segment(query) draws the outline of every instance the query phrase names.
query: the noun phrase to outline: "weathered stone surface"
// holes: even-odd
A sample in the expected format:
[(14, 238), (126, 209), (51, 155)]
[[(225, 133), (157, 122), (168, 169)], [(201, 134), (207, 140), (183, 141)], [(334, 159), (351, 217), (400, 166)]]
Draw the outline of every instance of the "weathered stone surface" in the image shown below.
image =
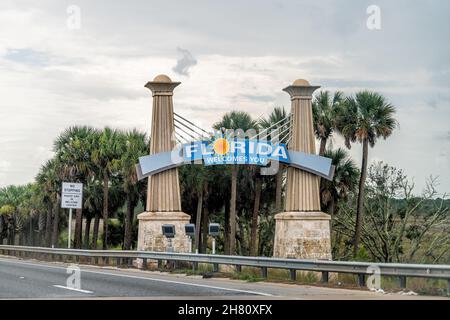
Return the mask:
[[(320, 190), (319, 186), (320, 178), (313, 174), (294, 168), (289, 168), (287, 176), (286, 199), (284, 212), (275, 215), (276, 223), (274, 250), (274, 257), (309, 259), (331, 259), (330, 226), (330, 216), (320, 211)], [(316, 154), (312, 109), (312, 94), (320, 86), (311, 86), (307, 80), (299, 79), (283, 90), (291, 96), (292, 132), (292, 137), (288, 146), (289, 150), (300, 151), (312, 154)]]
[[(190, 216), (181, 211), (181, 202), (178, 169), (172, 169), (154, 175), (148, 178), (147, 203), (146, 211), (138, 216), (139, 223), (138, 238), (138, 250), (155, 251), (168, 251), (169, 242), (166, 237), (162, 234), (162, 225), (167, 224), (171, 224), (175, 225), (176, 236), (172, 241), (173, 252), (190, 252), (189, 238), (185, 235), (184, 227), (190, 220)], [(146, 87), (152, 91), (153, 101), (151, 132), (150, 154), (171, 151), (175, 145), (175, 141), (173, 140), (174, 132), (173, 91), (181, 83), (172, 81), (167, 75), (159, 75), (152, 81), (147, 83)], [(138, 259), (138, 264), (142, 262)]]
[(284, 212), (275, 215), (276, 223), (274, 250), (274, 257), (305, 259), (318, 259), (331, 260), (330, 223), (330, 216), (321, 212)]
[(190, 244), (188, 236), (186, 236), (184, 228), (185, 224), (189, 223), (190, 219), (190, 216), (182, 212), (145, 212), (138, 215), (139, 224), (138, 239), (138, 250), (155, 251), (163, 252), (167, 251), (169, 243), (166, 237), (162, 233), (162, 225), (167, 224), (175, 225), (176, 236), (172, 240), (172, 245), (174, 249), (174, 252), (189, 252), (190, 250), (189, 244)]

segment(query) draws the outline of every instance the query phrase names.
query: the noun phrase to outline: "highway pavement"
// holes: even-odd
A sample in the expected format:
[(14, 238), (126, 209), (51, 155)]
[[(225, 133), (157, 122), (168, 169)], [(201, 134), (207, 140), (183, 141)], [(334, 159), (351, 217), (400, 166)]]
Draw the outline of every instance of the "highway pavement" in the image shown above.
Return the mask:
[(133, 299), (251, 299), (259, 300), (264, 299), (420, 299), (425, 297), (393, 295), (387, 295), (360, 290), (353, 290), (264, 282), (249, 282), (219, 278), (204, 279), (200, 276), (190, 276), (138, 270), (134, 269), (119, 269), (111, 267), (101, 267), (78, 265), (80, 272), (74, 272), (74, 268), (68, 269), (69, 264), (44, 262), (33, 260), (23, 260), (12, 257), (0, 256), (0, 299), (122, 299), (126, 298)]

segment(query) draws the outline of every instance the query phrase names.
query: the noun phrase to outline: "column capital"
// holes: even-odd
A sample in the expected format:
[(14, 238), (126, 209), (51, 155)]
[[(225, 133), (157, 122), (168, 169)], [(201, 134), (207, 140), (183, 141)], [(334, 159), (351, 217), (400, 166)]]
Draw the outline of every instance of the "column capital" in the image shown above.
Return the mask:
[(311, 86), (309, 82), (303, 79), (296, 79), (293, 84), (283, 89), (283, 91), (287, 92), (291, 97), (291, 100), (298, 99), (311, 99), (314, 92), (316, 90), (320, 88), (320, 86)]
[(173, 94), (173, 90), (182, 82), (172, 82), (172, 80), (166, 75), (159, 75), (155, 77), (153, 81), (148, 82), (145, 86), (147, 88), (151, 90), (154, 97), (155, 96), (172, 96)]

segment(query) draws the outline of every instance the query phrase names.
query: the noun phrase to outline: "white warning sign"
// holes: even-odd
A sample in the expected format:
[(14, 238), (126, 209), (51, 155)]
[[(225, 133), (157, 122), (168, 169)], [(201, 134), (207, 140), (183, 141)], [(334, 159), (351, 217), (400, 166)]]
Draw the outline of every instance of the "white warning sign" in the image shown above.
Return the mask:
[(82, 183), (71, 183), (63, 182), (62, 187), (61, 202), (61, 206), (62, 208), (66, 208), (81, 209), (82, 207), (83, 185)]

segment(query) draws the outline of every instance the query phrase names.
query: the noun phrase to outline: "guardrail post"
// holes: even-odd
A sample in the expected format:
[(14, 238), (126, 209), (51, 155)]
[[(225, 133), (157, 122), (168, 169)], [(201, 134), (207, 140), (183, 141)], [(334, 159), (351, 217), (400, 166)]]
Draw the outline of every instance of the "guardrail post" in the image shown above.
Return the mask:
[(241, 265), (237, 265), (235, 266), (236, 272), (241, 273), (242, 271), (242, 266)]
[(400, 286), (403, 290), (404, 289), (406, 288), (406, 284), (407, 280), (406, 276), (400, 276), (399, 278)]
[(158, 269), (162, 269), (162, 263), (163, 265), (162, 260), (157, 260), (157, 265)]
[(321, 279), (322, 283), (328, 283), (329, 279), (329, 272), (327, 271), (323, 271), (322, 274)]
[(447, 295), (450, 296), (450, 279), (448, 279), (447, 282)]
[(213, 266), (213, 272), (219, 272), (219, 265), (216, 263), (214, 263)]
[(120, 267), (122, 263), (122, 262), (121, 258), (116, 258), (116, 263), (117, 267)]
[(290, 278), (292, 281), (296, 281), (297, 277), (297, 270), (295, 269), (290, 269)]
[(148, 259), (144, 258), (142, 260), (142, 268), (143, 270), (147, 270), (148, 269), (147, 260)]
[(193, 262), (193, 270), (194, 272), (198, 270), (198, 262)]
[(365, 274), (358, 274), (358, 284), (360, 287), (364, 287), (366, 285), (365, 282)]
[(267, 267), (261, 267), (261, 277), (263, 278), (267, 278), (268, 276), (268, 272)]

